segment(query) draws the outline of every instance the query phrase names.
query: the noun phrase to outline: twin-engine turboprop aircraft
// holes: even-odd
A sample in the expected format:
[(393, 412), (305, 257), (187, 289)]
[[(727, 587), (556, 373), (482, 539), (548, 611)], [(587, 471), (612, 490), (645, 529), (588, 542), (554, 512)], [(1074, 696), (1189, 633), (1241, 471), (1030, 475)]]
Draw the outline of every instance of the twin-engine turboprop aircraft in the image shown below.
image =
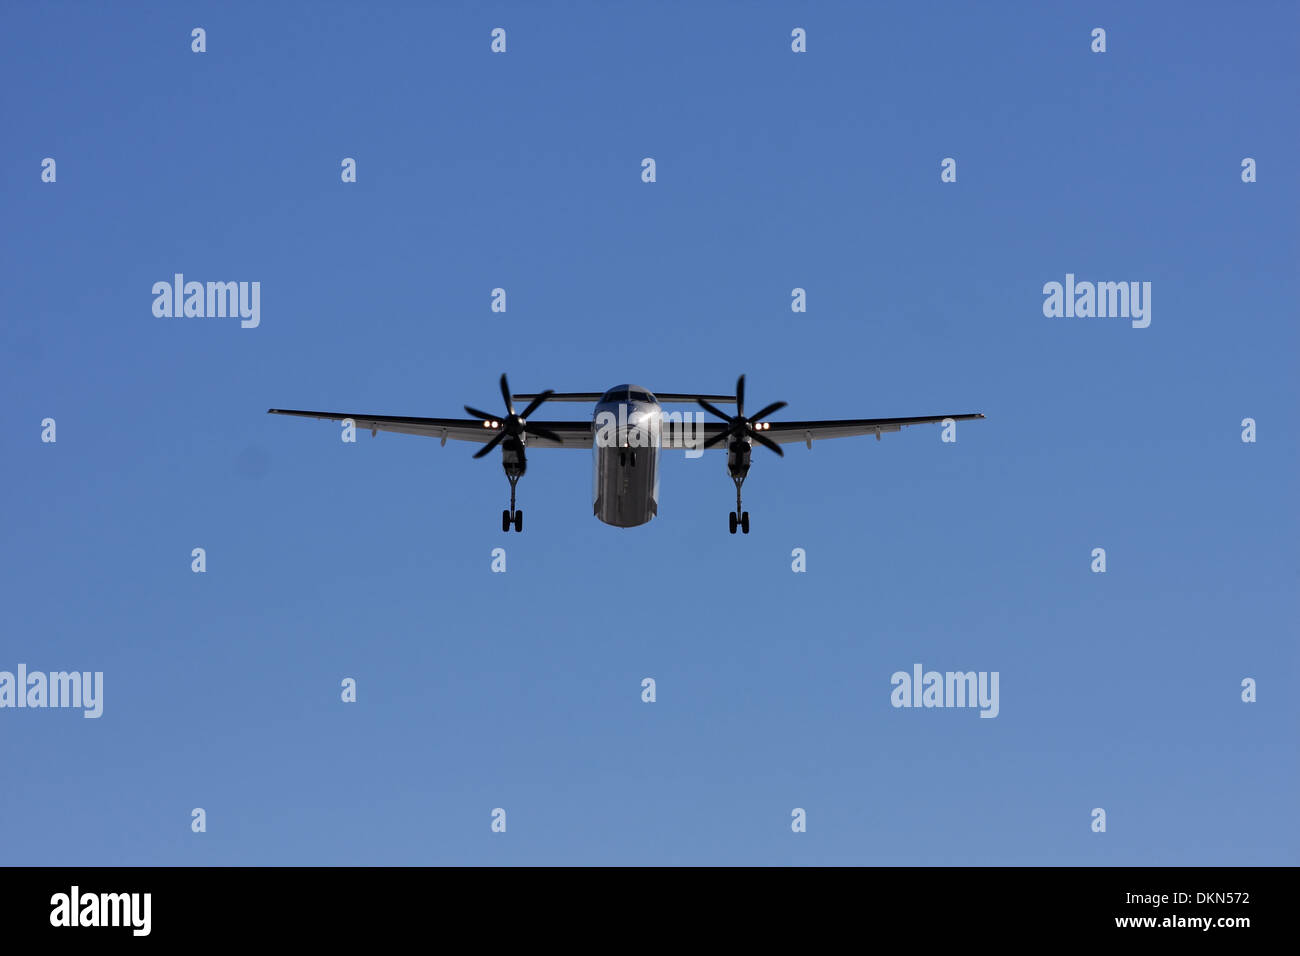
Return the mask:
[[(500, 445), (503, 467), (511, 489), (510, 508), (502, 512), (502, 531), (522, 531), (523, 513), (516, 509), (516, 486), (526, 469), (526, 448), (594, 449), (593, 512), (602, 522), (619, 527), (632, 527), (648, 523), (658, 512), (660, 451), (666, 448), (685, 448), (688, 457), (725, 444), (728, 471), (736, 487), (736, 510), (729, 514), (729, 533), (750, 533), (750, 516), (742, 507), (741, 488), (750, 468), (752, 447), (756, 442), (783, 457), (781, 444), (804, 441), (811, 450), (813, 440), (896, 432), (909, 425), (985, 418), (983, 414), (959, 414), (902, 418), (774, 422), (766, 418), (788, 404), (774, 401), (749, 417), (745, 413), (745, 376), (739, 376), (734, 396), (687, 393), (653, 393), (637, 385), (618, 385), (602, 393), (563, 393), (511, 394), (505, 374), (499, 382), (507, 413), (499, 415), (464, 406), (471, 419), (401, 417), (315, 411), (269, 409), (269, 413), (352, 422), (357, 428), (428, 436), (474, 442), (484, 445), (473, 457), (481, 458)], [(533, 422), (528, 418), (546, 401), (596, 403), (591, 420)], [(662, 404), (696, 404), (722, 422), (705, 422), (700, 414), (663, 413)], [(736, 415), (723, 413), (714, 403), (736, 405)], [(515, 411), (514, 401), (528, 402), (522, 413)]]

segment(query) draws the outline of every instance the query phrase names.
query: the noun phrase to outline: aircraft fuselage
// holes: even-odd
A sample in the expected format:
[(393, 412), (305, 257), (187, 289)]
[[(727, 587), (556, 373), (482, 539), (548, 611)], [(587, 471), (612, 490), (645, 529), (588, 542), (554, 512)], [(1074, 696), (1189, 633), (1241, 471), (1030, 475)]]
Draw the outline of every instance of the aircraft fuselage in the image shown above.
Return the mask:
[(659, 490), (659, 464), (662, 439), (662, 409), (650, 391), (632, 384), (610, 388), (596, 405), (593, 415), (593, 512), (600, 521), (616, 527), (633, 527), (647, 523), (657, 514)]

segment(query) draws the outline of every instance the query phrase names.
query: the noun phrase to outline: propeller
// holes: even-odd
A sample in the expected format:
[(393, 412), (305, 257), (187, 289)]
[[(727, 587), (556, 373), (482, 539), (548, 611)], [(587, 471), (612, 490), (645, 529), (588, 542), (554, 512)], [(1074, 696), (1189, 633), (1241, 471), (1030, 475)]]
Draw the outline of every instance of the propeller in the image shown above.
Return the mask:
[(472, 456), (476, 459), (483, 457), (508, 437), (522, 438), (526, 434), (532, 434), (563, 445), (563, 441), (559, 435), (539, 425), (528, 425), (526, 419), (555, 392), (549, 389), (535, 396), (521, 414), (516, 414), (506, 376), (503, 372), (499, 382), (501, 393), (507, 408), (507, 415), (501, 416), (479, 410), (467, 405), (463, 406), (467, 413), (477, 418), (487, 421), (499, 421), (501, 426), (492, 439), (481, 449)]
[(705, 400), (699, 399), (698, 404), (707, 411), (728, 423), (730, 427), (725, 431), (703, 442), (704, 449), (710, 447), (734, 436), (745, 436), (749, 437), (783, 457), (783, 451), (780, 446), (755, 428), (755, 424), (789, 403), (782, 401), (772, 403), (750, 417), (744, 415), (745, 377), (742, 373), (737, 381), (736, 390), (737, 412), (736, 416), (730, 416)]

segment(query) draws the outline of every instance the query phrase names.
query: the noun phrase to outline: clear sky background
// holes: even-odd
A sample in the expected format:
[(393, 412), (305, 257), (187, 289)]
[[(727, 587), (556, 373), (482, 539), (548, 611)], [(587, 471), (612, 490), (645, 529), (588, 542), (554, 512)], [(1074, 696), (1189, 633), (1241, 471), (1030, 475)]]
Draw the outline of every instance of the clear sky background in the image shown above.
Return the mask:
[[(1297, 545), (1297, 9), (1294, 4), (176, 4), (6, 3), (0, 16), (3, 540), (0, 669), (104, 671), (104, 712), (0, 710), (0, 863), (44, 864), (1296, 864), (1298, 855)], [(497, 456), (473, 462), (475, 446), (392, 434), (342, 444), (337, 424), (266, 416), (267, 407), (458, 417), (464, 403), (495, 409), (502, 370), (517, 389), (727, 391), (745, 371), (753, 407), (784, 398), (786, 419), (986, 413), (945, 445), (938, 426), (755, 453), (745, 492), (753, 533), (727, 534), (734, 494), (721, 454), (665, 457), (659, 518), (625, 531), (591, 517), (591, 453), (536, 450), (520, 489), (524, 534), (499, 531), (509, 492)], [(1000, 672), (1000, 711), (892, 709), (890, 675), (913, 667)], [(1043, 283), (1079, 279), (1152, 282), (1152, 323), (1043, 317)], [(262, 322), (153, 316), (153, 282), (260, 280)], [(589, 409), (562, 404), (534, 417), (578, 418)], [(357, 159), (358, 183), (340, 182), (341, 158)], [(808, 30), (808, 53), (790, 52), (792, 28)], [(342, 678), (358, 680), (358, 703), (340, 702)], [(942, 158), (958, 160), (958, 182), (940, 183)], [(508, 30), (508, 53), (488, 51), (496, 26)], [(792, 288), (807, 289), (808, 313), (791, 313)], [(508, 572), (490, 573), (494, 547), (507, 548)], [(207, 573), (190, 572), (192, 548), (207, 549)], [(1258, 703), (1240, 701), (1244, 677), (1258, 680)], [(1258, 421), (1258, 443), (1241, 442), (1242, 418)], [(57, 419), (57, 444), (39, 440), (44, 417)], [(207, 53), (190, 52), (194, 26), (207, 29)], [(658, 702), (641, 702), (641, 678), (657, 680)], [(1108, 52), (1089, 51), (1095, 26), (1107, 29)], [(1107, 573), (1089, 571), (1094, 547), (1107, 549)], [(507, 289), (508, 313), (488, 309), (496, 286)], [(505, 835), (489, 831), (494, 807), (508, 811)], [(45, 156), (57, 159), (57, 183), (39, 181)], [(207, 810), (207, 833), (190, 832), (193, 807)], [(1092, 808), (1108, 811), (1107, 833), (1090, 831)], [(792, 548), (807, 549), (807, 573), (791, 572)], [(1246, 156), (1258, 160), (1258, 183), (1240, 181)], [(794, 807), (807, 810), (807, 833), (790, 832)], [(645, 156), (657, 160), (657, 183), (640, 181)]]

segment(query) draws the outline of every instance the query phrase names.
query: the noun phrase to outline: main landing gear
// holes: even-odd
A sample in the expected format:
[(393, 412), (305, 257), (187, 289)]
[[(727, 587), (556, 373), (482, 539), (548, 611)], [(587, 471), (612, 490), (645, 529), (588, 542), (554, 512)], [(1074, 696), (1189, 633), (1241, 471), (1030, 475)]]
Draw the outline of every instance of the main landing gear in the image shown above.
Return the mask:
[(523, 515), (522, 510), (516, 510), (516, 487), (526, 468), (526, 462), (522, 448), (517, 453), (512, 455), (513, 449), (507, 448), (503, 456), (504, 460), (504, 469), (511, 488), (510, 503), (510, 509), (502, 511), (502, 531), (508, 533), (513, 525), (515, 532), (522, 532), (523, 522)]
[(735, 535), (738, 526), (744, 534), (749, 534), (750, 526), (748, 512), (743, 510), (741, 490), (750, 466), (750, 444), (742, 440), (733, 441), (729, 448), (728, 463), (729, 471), (736, 488), (737, 499), (736, 510), (729, 513), (729, 533)]

